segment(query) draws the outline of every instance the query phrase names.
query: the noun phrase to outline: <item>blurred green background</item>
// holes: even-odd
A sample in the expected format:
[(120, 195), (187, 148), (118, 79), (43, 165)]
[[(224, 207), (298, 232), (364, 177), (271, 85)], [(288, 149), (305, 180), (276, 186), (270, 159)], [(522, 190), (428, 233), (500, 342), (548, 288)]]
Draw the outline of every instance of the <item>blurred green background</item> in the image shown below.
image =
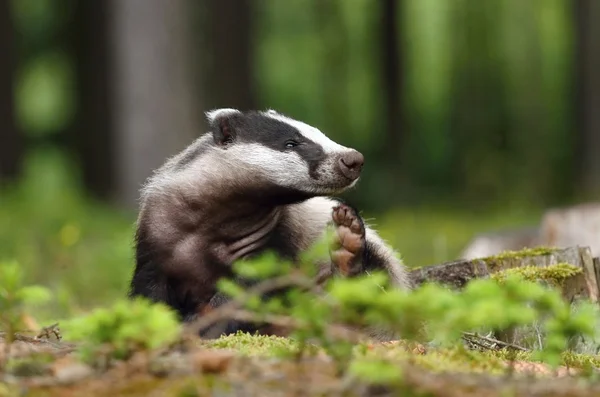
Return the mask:
[(65, 316), (124, 296), (133, 267), (132, 241), (137, 207), (135, 200), (140, 184), (159, 164), (204, 131), (203, 112), (216, 107), (273, 108), (320, 128), (335, 140), (364, 152), (366, 160), (362, 181), (347, 197), (399, 252), (410, 267), (454, 259), (477, 232), (535, 224), (547, 207), (598, 198), (600, 166), (595, 152), (600, 148), (600, 122), (594, 114), (600, 98), (600, 33), (591, 21), (600, 18), (600, 10), (593, 0), (187, 0), (161, 1), (11, 0), (0, 5), (0, 52), (4, 54), (0, 72), (0, 259), (15, 258), (25, 267), (30, 281), (50, 286), (59, 294), (48, 315)]

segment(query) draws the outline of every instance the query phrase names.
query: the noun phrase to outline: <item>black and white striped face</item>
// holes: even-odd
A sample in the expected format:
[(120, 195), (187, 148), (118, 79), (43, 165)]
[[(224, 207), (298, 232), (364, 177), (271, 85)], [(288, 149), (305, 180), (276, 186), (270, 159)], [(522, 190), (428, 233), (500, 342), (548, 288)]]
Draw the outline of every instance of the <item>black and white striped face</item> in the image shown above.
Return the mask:
[(343, 146), (331, 140), (318, 129), (270, 110), (265, 112), (241, 112), (235, 109), (219, 109), (206, 113), (211, 127), (214, 141), (218, 147), (222, 149), (222, 155), (232, 160), (232, 163), (242, 164), (249, 177), (260, 178), (277, 186), (310, 194), (321, 195), (338, 193), (354, 185), (358, 181), (364, 161), (362, 154), (355, 150)]

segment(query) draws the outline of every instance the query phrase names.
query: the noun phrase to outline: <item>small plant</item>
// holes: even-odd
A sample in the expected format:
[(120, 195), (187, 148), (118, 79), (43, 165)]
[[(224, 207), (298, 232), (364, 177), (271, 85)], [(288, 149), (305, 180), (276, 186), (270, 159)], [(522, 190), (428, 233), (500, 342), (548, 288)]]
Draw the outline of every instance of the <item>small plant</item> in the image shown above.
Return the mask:
[(43, 287), (35, 285), (28, 286), (24, 285), (24, 275), (21, 267), (17, 261), (9, 261), (0, 263), (0, 330), (3, 333), (5, 350), (3, 356), (4, 358), (0, 364), (4, 369), (4, 365), (9, 356), (9, 350), (17, 332), (22, 331), (24, 326), (22, 320), (26, 313), (26, 309), (30, 306), (43, 303), (51, 298), (50, 291)]
[[(502, 332), (519, 327), (529, 327), (540, 324), (545, 342), (529, 356), (555, 367), (563, 362), (570, 340), (577, 336), (592, 336), (597, 318), (590, 304), (582, 303), (576, 311), (562, 297), (559, 289), (546, 279), (556, 277), (556, 270), (562, 270), (561, 280), (578, 274), (568, 264), (556, 266), (547, 277), (539, 277), (528, 269), (524, 272), (504, 272), (501, 277), (473, 280), (460, 291), (429, 283), (410, 291), (391, 288), (387, 274), (375, 272), (360, 277), (331, 279), (324, 287), (326, 294), (317, 295), (311, 285), (316, 261), (327, 255), (327, 241), (321, 241), (295, 264), (280, 259), (271, 254), (234, 264), (234, 270), (242, 279), (262, 280), (267, 286), (270, 280), (286, 279), (290, 282), (284, 294), (269, 297), (253, 295), (249, 289), (230, 280), (220, 283), (221, 290), (235, 299), (242, 308), (253, 313), (257, 321), (277, 320), (280, 324), (288, 322), (293, 331), (290, 336), (297, 342), (293, 353), (299, 357), (315, 349), (307, 349), (313, 342), (334, 358), (340, 372), (347, 372), (370, 382), (389, 383), (400, 378), (400, 367), (384, 360), (370, 360), (357, 362), (354, 354), (357, 343), (356, 334), (366, 336), (363, 331), (376, 328), (390, 331), (406, 340), (454, 348), (463, 346), (464, 332)], [(332, 331), (341, 325), (358, 331), (351, 338)]]
[(65, 328), (68, 332), (68, 338), (82, 342), (79, 352), (82, 360), (95, 365), (97, 356), (99, 358), (108, 353), (109, 358), (126, 359), (134, 352), (140, 350), (150, 350), (165, 347), (177, 340), (180, 333), (180, 327), (175, 313), (165, 305), (158, 303), (154, 303), (142, 298), (138, 298), (131, 300), (123, 300), (116, 302), (111, 308), (99, 308), (84, 316), (70, 320)]

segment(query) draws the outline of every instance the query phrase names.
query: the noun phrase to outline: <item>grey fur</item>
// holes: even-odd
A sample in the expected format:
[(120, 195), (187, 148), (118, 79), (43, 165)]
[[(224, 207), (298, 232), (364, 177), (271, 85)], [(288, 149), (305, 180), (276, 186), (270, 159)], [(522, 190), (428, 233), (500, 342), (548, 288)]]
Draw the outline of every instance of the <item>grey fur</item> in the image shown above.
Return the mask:
[[(314, 166), (314, 176), (308, 177), (309, 167), (297, 153), (262, 149), (260, 145), (247, 143), (248, 137), (235, 137), (240, 140), (229, 146), (220, 146), (215, 137), (215, 130), (221, 121), (235, 128), (235, 117), (246, 117), (244, 113), (228, 109), (207, 114), (212, 131), (199, 138), (183, 151), (170, 159), (154, 173), (142, 190), (136, 237), (137, 265), (132, 279), (130, 296), (142, 295), (157, 301), (163, 301), (177, 309), (184, 320), (193, 319), (209, 301), (221, 300), (216, 293), (215, 284), (218, 278), (231, 275), (231, 262), (271, 248), (282, 255), (293, 259), (323, 235), (326, 227), (331, 221), (332, 209), (339, 201), (324, 196), (331, 192), (340, 192), (354, 185), (358, 179), (351, 182), (344, 178), (333, 168), (343, 154), (353, 151), (329, 140), (317, 130), (293, 120), (288, 122), (297, 129), (312, 128), (305, 134), (322, 157)], [(365, 225), (368, 256), (372, 262), (370, 267), (386, 269), (396, 287), (407, 289), (411, 288), (407, 272), (398, 256), (369, 226)], [(389, 339), (390, 335), (374, 331), (373, 336), (380, 339)], [(268, 111), (255, 117), (280, 116), (275, 111)], [(300, 182), (295, 187), (293, 176)], [(280, 175), (272, 175), (278, 168)], [(339, 185), (344, 180), (345, 186)]]

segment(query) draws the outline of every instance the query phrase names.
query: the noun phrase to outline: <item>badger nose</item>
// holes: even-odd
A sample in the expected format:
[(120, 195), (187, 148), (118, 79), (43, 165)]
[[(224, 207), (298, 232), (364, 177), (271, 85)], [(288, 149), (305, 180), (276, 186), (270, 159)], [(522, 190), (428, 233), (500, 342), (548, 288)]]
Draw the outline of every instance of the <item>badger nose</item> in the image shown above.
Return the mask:
[(364, 157), (359, 151), (352, 150), (342, 155), (339, 160), (339, 166), (342, 173), (347, 178), (352, 180), (357, 179), (360, 175), (364, 161)]

